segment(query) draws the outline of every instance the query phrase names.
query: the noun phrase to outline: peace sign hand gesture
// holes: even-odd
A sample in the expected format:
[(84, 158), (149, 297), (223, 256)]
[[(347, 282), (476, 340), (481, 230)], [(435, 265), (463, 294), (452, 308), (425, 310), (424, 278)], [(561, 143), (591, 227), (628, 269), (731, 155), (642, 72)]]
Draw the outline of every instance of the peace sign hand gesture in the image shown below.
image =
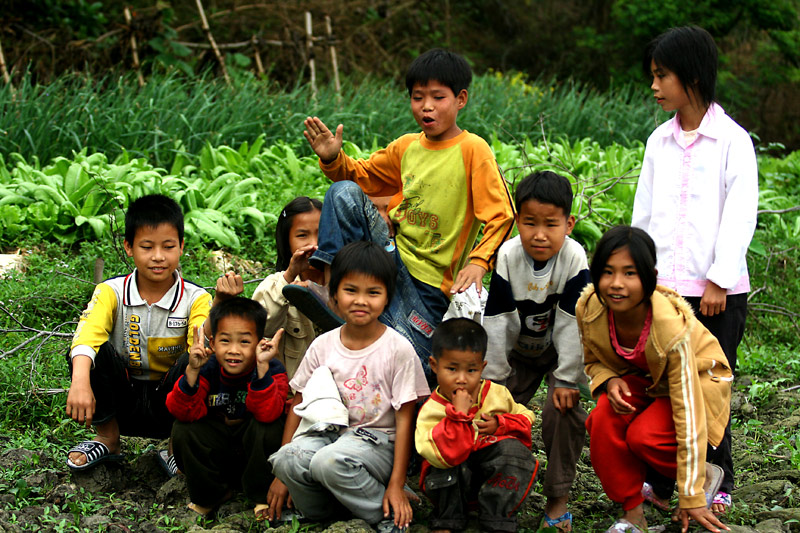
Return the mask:
[(211, 349), (205, 347), (205, 338), (202, 329), (195, 325), (193, 329), (194, 336), (192, 345), (189, 352), (189, 362), (185, 371), (185, 375), (187, 383), (191, 388), (196, 385), (200, 370), (208, 361), (211, 354), (213, 353)]

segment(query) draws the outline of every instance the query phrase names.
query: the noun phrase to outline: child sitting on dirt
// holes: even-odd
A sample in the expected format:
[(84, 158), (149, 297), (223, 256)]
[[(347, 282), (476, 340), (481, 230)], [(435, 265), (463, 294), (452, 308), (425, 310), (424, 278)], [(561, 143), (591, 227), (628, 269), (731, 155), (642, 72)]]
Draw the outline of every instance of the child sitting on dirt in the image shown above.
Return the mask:
[(542, 435), (548, 460), (542, 492), (547, 498), (543, 517), (544, 527), (555, 527), (560, 531), (571, 531), (572, 516), (567, 507), (569, 493), (576, 476), (576, 466), (584, 445), (586, 413), (580, 404), (579, 385), (587, 383), (583, 369), (583, 357), (574, 310), (582, 289), (590, 282), (586, 253), (581, 245), (569, 237), (576, 220), (571, 214), (573, 194), (569, 179), (549, 171), (532, 173), (520, 182), (515, 193), (516, 220), (519, 236), (508, 241), (500, 248), (496, 269), (493, 274), (483, 323), (488, 334), (489, 347), (484, 377), (505, 384), (516, 402), (527, 405), (545, 378), (547, 385), (547, 397), (542, 409)]
[[(397, 531), (408, 526), (412, 518), (412, 510), (404, 486), (411, 450), (415, 406), (419, 398), (427, 396), (429, 391), (420, 363), (410, 343), (397, 332), (378, 321), (379, 316), (389, 304), (395, 289), (397, 273), (393, 258), (374, 242), (352, 242), (338, 252), (331, 265), (330, 296), (345, 314), (345, 325), (316, 337), (290, 384), (296, 392), (288, 415), (281, 449), (270, 458), (276, 478), (268, 494), (270, 520), (280, 516), (288, 492), (295, 507), (308, 519), (317, 521), (326, 519), (343, 509), (383, 531)], [(319, 383), (320, 373), (328, 379)], [(321, 396), (329, 388), (333, 393)]]
[(714, 533), (727, 529), (709, 509), (723, 476), (721, 467), (706, 462), (706, 445), (719, 446), (729, 417), (732, 374), (718, 341), (697, 319), (688, 303), (673, 290), (657, 285), (656, 250), (653, 240), (642, 229), (619, 226), (608, 231), (598, 242), (590, 269), (593, 284), (586, 288), (576, 306), (576, 314), (584, 347), (585, 370), (591, 381), (591, 390), (598, 403), (587, 419), (592, 465), (608, 497), (622, 505), (623, 515), (607, 532), (647, 533), (641, 489), (648, 467), (678, 482), (679, 507), (672, 519), (682, 521), (682, 533), (687, 531), (690, 518)]
[[(398, 268), (398, 292), (380, 320), (394, 328), (411, 342), (429, 379), (428, 361), (433, 331), (448, 308), (450, 295), (465, 290), (474, 283), (480, 291), (483, 276), (493, 265), (498, 247), (509, 237), (513, 224), (513, 209), (509, 192), (489, 146), (482, 138), (460, 129), (456, 122), (459, 112), (467, 103), (472, 72), (465, 58), (448, 51), (433, 48), (413, 61), (405, 75), (412, 113), (422, 132), (404, 135), (364, 160), (353, 160), (342, 151), (342, 124), (332, 133), (319, 118), (306, 118), (304, 136), (320, 159), (321, 170), (334, 182), (326, 194), (321, 217), (319, 246), (310, 261), (320, 269), (328, 269), (335, 253), (350, 241), (370, 240), (388, 248)], [(367, 196), (393, 196), (388, 205), (389, 217), (396, 232), (394, 241), (389, 237), (390, 227), (381, 220), (379, 212)], [(315, 321), (324, 320), (328, 312), (311, 298), (297, 301), (298, 308)], [(481, 223), (485, 224), (480, 242), (474, 247)]]
[(435, 531), (463, 530), (466, 526), (469, 507), (477, 499), (481, 531), (517, 531), (516, 511), (529, 494), (539, 463), (531, 454), (531, 430), (534, 414), (524, 406), (515, 402), (508, 389), (491, 381), (482, 379), (481, 373), (486, 364), (487, 334), (481, 325), (467, 318), (455, 318), (444, 321), (436, 330), (433, 337), (433, 355), (429, 362), (439, 385), (419, 411), (415, 435), (416, 448), (425, 460), (420, 484), (435, 506), (429, 527)]
[(173, 419), (165, 405), (166, 395), (183, 372), (188, 360), (188, 349), (194, 341), (193, 330), (203, 324), (209, 313), (212, 298), (204, 289), (184, 280), (177, 271), (184, 246), (184, 229), (183, 214), (177, 203), (162, 195), (148, 195), (131, 202), (126, 214), (124, 248), (136, 267), (132, 273), (107, 280), (97, 286), (86, 310), (82, 313), (69, 354), (71, 381), (66, 408), (67, 415), (88, 428), (94, 423), (97, 434), (93, 440), (82, 442), (68, 451), (67, 465), (74, 470), (84, 470), (105, 461), (120, 459), (120, 434), (164, 439), (170, 435)]
[(267, 457), (280, 447), (283, 430), (282, 418), (288, 391), (288, 380), (283, 365), (275, 359), (283, 330), (279, 330), (270, 342), (262, 336), (267, 316), (266, 310), (256, 301), (239, 296), (223, 301), (212, 308), (209, 319), (210, 337), (208, 349), (196, 330), (187, 368), (167, 397), (167, 407), (176, 419), (172, 432), (175, 459), (180, 470), (185, 473), (191, 501), (189, 508), (204, 516), (229, 497), (231, 488), (240, 482), (246, 496), (256, 503), (255, 513), (258, 520), (266, 518), (268, 489), (273, 479)]

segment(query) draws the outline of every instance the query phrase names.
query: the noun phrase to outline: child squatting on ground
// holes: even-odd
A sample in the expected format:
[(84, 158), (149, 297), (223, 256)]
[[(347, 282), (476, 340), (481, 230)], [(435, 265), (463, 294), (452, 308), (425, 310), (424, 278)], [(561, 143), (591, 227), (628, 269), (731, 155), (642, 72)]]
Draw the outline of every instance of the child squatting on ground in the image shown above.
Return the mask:
[(503, 386), (481, 378), (487, 346), (487, 337), (482, 325), (466, 318), (444, 320), (435, 330), (430, 365), (439, 385), (420, 410), (415, 433), (416, 448), (424, 459), (420, 486), (435, 506), (429, 525), (433, 531), (442, 532), (465, 529), (470, 508), (477, 506), (481, 531), (517, 531), (517, 512), (532, 488), (538, 465), (531, 453), (531, 430), (534, 414), (524, 406), (515, 402), (508, 390)]
[(286, 487), (294, 506), (309, 520), (322, 520), (343, 511), (376, 526), (381, 531), (399, 531), (412, 521), (412, 511), (404, 486), (411, 451), (415, 404), (430, 393), (420, 362), (411, 345), (402, 335), (377, 320), (390, 303), (395, 289), (397, 270), (393, 258), (377, 242), (361, 241), (345, 245), (336, 255), (330, 267), (329, 295), (344, 317), (344, 325), (321, 335), (310, 346), (290, 384), (295, 394), (287, 419), (281, 449), (269, 458), (276, 478), (268, 494), (269, 519), (280, 515), (286, 500)]
[(648, 530), (643, 510), (644, 498), (641, 491), (648, 467), (677, 482), (679, 507), (672, 519), (682, 521), (682, 532), (687, 532), (690, 518), (714, 533), (727, 529), (709, 509), (722, 477), (722, 469), (705, 461), (707, 445), (719, 446), (730, 414), (731, 372), (718, 341), (695, 317), (689, 305), (673, 290), (657, 285), (656, 252), (652, 239), (642, 229), (620, 226), (608, 231), (598, 243), (590, 268), (592, 283), (584, 291), (576, 307), (576, 314), (584, 346), (585, 370), (591, 381), (590, 388), (598, 403), (587, 419), (592, 465), (608, 497), (622, 505), (623, 515), (607, 532), (641, 532)]
[[(169, 437), (173, 420), (165, 405), (166, 396), (183, 372), (188, 360), (188, 350), (194, 341), (194, 329), (202, 326), (209, 313), (212, 298), (204, 289), (183, 279), (176, 270), (184, 248), (184, 227), (182, 210), (174, 201), (162, 195), (149, 195), (131, 202), (125, 217), (124, 249), (136, 267), (132, 273), (107, 280), (97, 286), (86, 309), (81, 315), (69, 354), (71, 381), (66, 408), (67, 415), (87, 427), (94, 424), (97, 434), (93, 440), (82, 442), (68, 451), (67, 465), (74, 470), (83, 470), (104, 461), (120, 459), (120, 434), (164, 439)], [(159, 455), (165, 460), (167, 451)]]
[(255, 514), (260, 521), (267, 517), (267, 492), (273, 478), (267, 458), (280, 447), (283, 430), (283, 416), (288, 390), (288, 381), (284, 367), (276, 358), (282, 330), (270, 341), (262, 337), (268, 313), (259, 303), (248, 298), (234, 297), (223, 301), (211, 309), (209, 321), (211, 335), (208, 349), (196, 328), (188, 366), (167, 397), (167, 407), (176, 419), (172, 431), (174, 454), (178, 466), (185, 475), (191, 501), (189, 507), (203, 516), (209, 515), (215, 507), (230, 497), (232, 488), (241, 485), (246, 496), (255, 503)]
[[(656, 100), (664, 111), (677, 111), (674, 117), (657, 128), (648, 139), (633, 208), (632, 225), (648, 232), (655, 242), (658, 259), (658, 283), (676, 291), (688, 301), (700, 322), (717, 338), (734, 373), (736, 369), (736, 351), (744, 333), (748, 293), (750, 289), (746, 253), (755, 230), (758, 199), (758, 171), (752, 140), (746, 131), (729, 117), (716, 101), (717, 48), (711, 36), (699, 27), (672, 28), (653, 40), (647, 49), (643, 64)], [(709, 460), (723, 468), (725, 476), (713, 506), (715, 513), (723, 513), (730, 507), (734, 478), (729, 420), (724, 438), (717, 448), (708, 450)], [(651, 501), (662, 508), (668, 506), (674, 483), (653, 482), (654, 493), (644, 490)]]
[(576, 476), (576, 466), (584, 445), (586, 413), (579, 403), (579, 384), (587, 383), (583, 369), (583, 353), (575, 317), (575, 305), (583, 288), (590, 282), (586, 255), (581, 245), (569, 237), (575, 223), (571, 211), (573, 195), (569, 179), (546, 170), (529, 175), (520, 182), (515, 192), (516, 221), (519, 235), (501, 245), (491, 282), (484, 319), (488, 340), (487, 365), (483, 373), (484, 377), (507, 386), (515, 401), (527, 405), (546, 376), (548, 395), (542, 410), (542, 435), (548, 460), (542, 492), (547, 498), (542, 527), (554, 526), (561, 531), (571, 531), (572, 516), (567, 507), (569, 493)]
[[(316, 117), (306, 119), (304, 135), (320, 159), (320, 168), (334, 183), (326, 194), (320, 222), (319, 249), (311, 256), (311, 263), (326, 270), (337, 251), (350, 241), (370, 240), (390, 249), (398, 270), (397, 293), (380, 321), (395, 329), (411, 342), (427, 374), (432, 332), (448, 308), (450, 295), (475, 284), (480, 291), (483, 275), (493, 266), (498, 248), (510, 235), (513, 225), (513, 209), (510, 195), (490, 148), (483, 139), (459, 128), (457, 122), (458, 113), (467, 103), (472, 70), (462, 56), (435, 48), (419, 56), (409, 67), (406, 78), (412, 113), (422, 132), (404, 135), (371, 155), (368, 160), (354, 160), (341, 151), (343, 125), (338, 125), (334, 134)], [(390, 240), (389, 229), (367, 196), (392, 196), (387, 213), (396, 232), (394, 241)], [(473, 248), (481, 223), (485, 224), (480, 242)]]

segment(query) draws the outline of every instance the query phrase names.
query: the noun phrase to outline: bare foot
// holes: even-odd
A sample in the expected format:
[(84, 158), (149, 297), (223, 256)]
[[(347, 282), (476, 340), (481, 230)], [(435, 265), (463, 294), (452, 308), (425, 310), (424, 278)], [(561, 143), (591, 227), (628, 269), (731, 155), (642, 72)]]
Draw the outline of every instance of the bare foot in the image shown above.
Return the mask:
[(622, 517), (630, 522), (643, 531), (648, 531), (648, 527), (646, 519), (644, 514), (643, 505), (639, 503), (639, 505), (627, 511), (625, 511)]
[(268, 515), (269, 505), (265, 503), (260, 503), (262, 504), (257, 504), (254, 508), (255, 517), (257, 521), (263, 521), (267, 519)]
[[(119, 426), (115, 418), (113, 418), (109, 421), (95, 426), (97, 434), (93, 440), (101, 443), (107, 446), (111, 454), (118, 454), (121, 452)], [(74, 465), (79, 466), (86, 464), (87, 460), (86, 454), (81, 452), (73, 452), (67, 455)]]
[(208, 517), (214, 509), (211, 507), (207, 507), (201, 506), (190, 501), (187, 505), (189, 509), (195, 512), (203, 517)]
[[(562, 517), (568, 510), (567, 503), (569, 499), (569, 494), (558, 497), (548, 497), (545, 506), (545, 515), (552, 520)], [(561, 532), (571, 532), (572, 529), (570, 520), (564, 520), (555, 524), (554, 527)]]

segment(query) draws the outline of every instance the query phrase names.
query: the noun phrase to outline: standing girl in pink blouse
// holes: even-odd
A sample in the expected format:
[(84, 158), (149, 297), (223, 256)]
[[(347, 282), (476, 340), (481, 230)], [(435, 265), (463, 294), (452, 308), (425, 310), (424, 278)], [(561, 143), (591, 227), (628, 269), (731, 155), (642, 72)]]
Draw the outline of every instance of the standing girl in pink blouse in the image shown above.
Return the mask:
[[(755, 229), (758, 198), (758, 177), (755, 151), (748, 133), (727, 115), (716, 101), (717, 48), (710, 34), (697, 26), (671, 29), (654, 39), (647, 48), (643, 66), (648, 77), (652, 76), (651, 88), (658, 104), (665, 111), (676, 111), (675, 116), (657, 128), (648, 140), (633, 209), (632, 225), (648, 232), (656, 243), (658, 262), (658, 283), (675, 290), (689, 302), (699, 319), (717, 338), (733, 371), (736, 367), (736, 351), (744, 332), (749, 281), (746, 253)], [(729, 423), (722, 443), (716, 449), (709, 449), (709, 460), (723, 468), (725, 476), (711, 510), (720, 515), (730, 507), (733, 481)], [(660, 507), (667, 507), (670, 493), (654, 483), (656, 491), (645, 487), (648, 499)]]

